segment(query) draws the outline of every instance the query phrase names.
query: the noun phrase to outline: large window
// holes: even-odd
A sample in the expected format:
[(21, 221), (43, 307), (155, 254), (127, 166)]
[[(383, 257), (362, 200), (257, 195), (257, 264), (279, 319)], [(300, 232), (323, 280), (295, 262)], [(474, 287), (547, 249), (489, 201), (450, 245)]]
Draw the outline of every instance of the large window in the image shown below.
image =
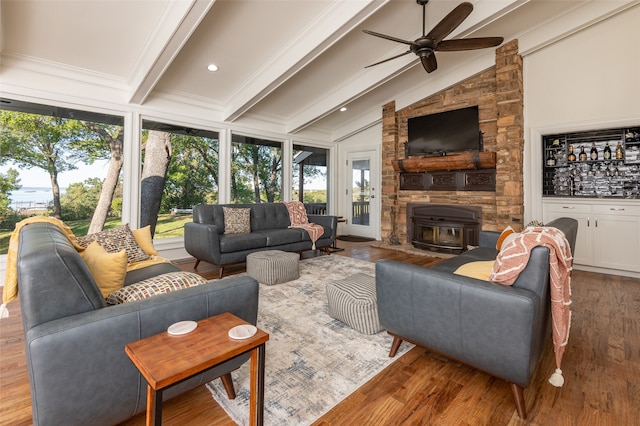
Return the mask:
[(315, 214), (327, 214), (328, 178), (329, 150), (327, 149), (293, 144), (292, 198), (305, 203), (308, 213)]
[(140, 227), (150, 225), (155, 239), (178, 237), (183, 235), (184, 223), (192, 221), (192, 209), (194, 205), (218, 202), (219, 136), (218, 132), (143, 120), (142, 151)]
[(121, 174), (123, 163), (123, 117), (5, 99), (0, 99), (0, 224), (0, 255), (7, 252), (8, 240), (15, 223), (27, 217), (39, 215), (56, 217), (62, 220), (79, 236), (120, 225), (122, 212), (122, 183)]
[(282, 142), (280, 142), (233, 134), (232, 139), (232, 158), (230, 184), (231, 188), (230, 197), (230, 203), (251, 203), (278, 202), (282, 201)]

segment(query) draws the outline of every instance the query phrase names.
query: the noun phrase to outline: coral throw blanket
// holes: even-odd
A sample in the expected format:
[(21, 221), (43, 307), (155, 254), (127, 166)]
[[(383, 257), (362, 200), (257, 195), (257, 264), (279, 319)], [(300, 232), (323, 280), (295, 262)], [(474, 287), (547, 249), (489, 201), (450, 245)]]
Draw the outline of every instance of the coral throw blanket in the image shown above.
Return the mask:
[(303, 203), (299, 201), (292, 201), (284, 203), (288, 210), (290, 216), (291, 228), (301, 228), (307, 231), (312, 242), (312, 250), (316, 249), (315, 242), (324, 234), (324, 228), (320, 225), (312, 223), (309, 223), (305, 207)]
[(561, 361), (568, 341), (571, 318), (570, 304), (571, 300), (570, 274), (572, 269), (572, 255), (570, 246), (563, 232), (553, 227), (528, 227), (500, 251), (496, 259), (489, 281), (511, 286), (528, 263), (531, 250), (537, 246), (549, 247), (550, 253), (550, 288), (553, 340), (556, 364), (556, 369), (548, 381), (555, 386), (561, 387), (564, 382), (561, 369)]

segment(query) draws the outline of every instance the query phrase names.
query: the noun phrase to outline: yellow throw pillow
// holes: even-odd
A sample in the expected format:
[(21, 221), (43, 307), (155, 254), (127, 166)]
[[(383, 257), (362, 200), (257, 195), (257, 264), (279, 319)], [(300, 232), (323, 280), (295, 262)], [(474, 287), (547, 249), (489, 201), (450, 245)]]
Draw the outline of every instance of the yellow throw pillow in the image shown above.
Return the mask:
[(453, 274), (461, 275), (481, 280), (488, 281), (490, 275), (492, 271), (495, 260), (491, 260), (489, 261), (480, 261), (470, 262), (460, 266)]
[(496, 250), (500, 251), (503, 245), (505, 239), (510, 235), (515, 232), (511, 227), (512, 226), (507, 226), (502, 232), (498, 238), (496, 245)]
[(80, 254), (98, 286), (102, 295), (106, 298), (111, 293), (123, 287), (126, 274), (127, 264), (127, 259), (126, 250), (122, 250), (116, 253), (108, 253), (98, 242), (94, 241)]
[(146, 254), (150, 256), (158, 256), (158, 253), (153, 245), (153, 241), (151, 235), (150, 228), (150, 224), (142, 228), (133, 230), (132, 231), (133, 235), (136, 241)]

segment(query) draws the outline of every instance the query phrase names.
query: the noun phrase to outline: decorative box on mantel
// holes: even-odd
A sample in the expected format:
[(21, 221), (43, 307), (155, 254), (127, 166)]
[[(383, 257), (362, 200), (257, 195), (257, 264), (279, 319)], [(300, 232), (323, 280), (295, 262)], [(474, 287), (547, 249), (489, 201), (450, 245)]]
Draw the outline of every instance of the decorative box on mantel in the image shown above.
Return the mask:
[(496, 175), (496, 152), (466, 152), (464, 153), (433, 157), (414, 157), (393, 161), (393, 168), (400, 173), (400, 190), (432, 190), (449, 191), (453, 190), (470, 191), (495, 191)]

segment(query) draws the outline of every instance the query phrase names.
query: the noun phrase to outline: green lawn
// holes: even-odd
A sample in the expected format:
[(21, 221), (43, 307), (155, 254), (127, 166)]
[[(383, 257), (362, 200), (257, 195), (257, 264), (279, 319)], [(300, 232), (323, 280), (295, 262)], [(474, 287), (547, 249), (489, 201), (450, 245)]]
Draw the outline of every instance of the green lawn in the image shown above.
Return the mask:
[[(181, 237), (183, 234), (184, 223), (191, 222), (193, 217), (189, 214), (185, 215), (179, 215), (165, 214), (158, 217), (154, 239)], [(71, 221), (64, 221), (72, 230), (75, 236), (80, 236), (86, 235), (90, 223), (90, 219), (85, 220)], [(8, 230), (0, 229), (0, 254), (6, 254), (8, 249), (9, 241), (12, 230)], [(121, 224), (120, 218), (109, 218), (105, 224), (104, 229), (108, 229), (116, 227)]]

